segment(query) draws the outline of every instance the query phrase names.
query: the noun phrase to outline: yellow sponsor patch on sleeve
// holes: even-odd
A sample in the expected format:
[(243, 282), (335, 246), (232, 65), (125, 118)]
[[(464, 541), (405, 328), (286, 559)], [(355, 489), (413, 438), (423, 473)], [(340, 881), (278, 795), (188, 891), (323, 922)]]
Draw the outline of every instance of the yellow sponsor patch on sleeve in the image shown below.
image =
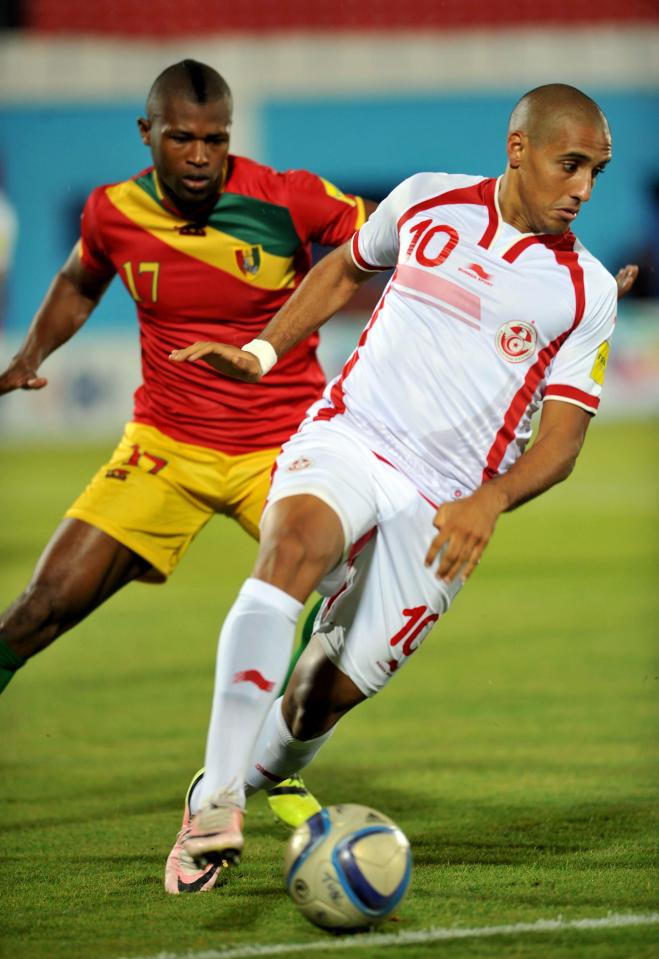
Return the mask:
[(597, 353), (590, 375), (592, 380), (603, 386), (605, 372), (608, 359), (610, 346), (608, 341), (604, 341), (599, 347)]
[(346, 195), (336, 186), (329, 181), (321, 177), (321, 180), (325, 188), (327, 195), (333, 198), (341, 201), (351, 206), (356, 206), (356, 202), (355, 198)]

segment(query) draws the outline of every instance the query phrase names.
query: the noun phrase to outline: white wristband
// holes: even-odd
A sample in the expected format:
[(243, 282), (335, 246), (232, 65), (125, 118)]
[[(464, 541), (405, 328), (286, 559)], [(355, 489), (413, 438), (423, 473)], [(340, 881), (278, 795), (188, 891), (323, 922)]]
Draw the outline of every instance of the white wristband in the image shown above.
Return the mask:
[(253, 339), (241, 347), (242, 350), (250, 353), (257, 357), (260, 363), (262, 370), (262, 375), (267, 374), (277, 362), (278, 358), (274, 349), (268, 341), (260, 339)]

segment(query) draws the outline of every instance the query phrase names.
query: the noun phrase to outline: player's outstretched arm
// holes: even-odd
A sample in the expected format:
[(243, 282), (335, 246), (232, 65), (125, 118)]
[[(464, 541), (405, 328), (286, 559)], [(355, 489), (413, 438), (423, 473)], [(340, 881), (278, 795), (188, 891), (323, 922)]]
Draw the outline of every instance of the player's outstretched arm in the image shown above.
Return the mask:
[(572, 470), (582, 446), (591, 415), (578, 406), (560, 401), (548, 400), (544, 405), (537, 437), (531, 448), (520, 457), (508, 472), (489, 481), (464, 500), (441, 504), (433, 523), (439, 531), (434, 538), (426, 556), (426, 565), (431, 566), (445, 546), (437, 571), (437, 577), (450, 581), (458, 574), (465, 581), (472, 573), (493, 533), (499, 515), (531, 500), (568, 476)]
[(636, 264), (627, 264), (618, 271), (615, 277), (617, 289), (618, 300), (622, 299), (632, 288), (638, 276), (639, 268)]
[(50, 354), (70, 338), (84, 323), (102, 296), (112, 278), (100, 279), (84, 268), (77, 244), (64, 266), (55, 278), (32, 322), (25, 340), (5, 371), (0, 374), (0, 395), (19, 389), (40, 389), (47, 385), (47, 379), (38, 375), (39, 366)]
[[(348, 302), (359, 286), (372, 275), (356, 267), (349, 252), (349, 244), (344, 244), (323, 258), (310, 272), (297, 290), (259, 335), (259, 339), (271, 344), (278, 359), (301, 341), (313, 333)], [(198, 342), (186, 348), (171, 352), (170, 359), (176, 362), (204, 360), (221, 374), (249, 382), (257, 382), (263, 374), (260, 362), (253, 354), (227, 344), (208, 342)]]

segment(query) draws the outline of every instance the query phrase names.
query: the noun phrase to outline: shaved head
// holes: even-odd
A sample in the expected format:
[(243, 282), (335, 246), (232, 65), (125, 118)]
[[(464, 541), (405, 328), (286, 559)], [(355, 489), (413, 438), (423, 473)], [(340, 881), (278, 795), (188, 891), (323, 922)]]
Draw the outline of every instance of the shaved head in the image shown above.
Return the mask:
[(186, 59), (165, 69), (155, 80), (148, 94), (146, 105), (147, 116), (150, 122), (162, 114), (166, 103), (173, 98), (179, 98), (195, 104), (202, 105), (216, 101), (225, 100), (229, 106), (230, 113), (232, 106), (232, 96), (229, 86), (219, 73), (207, 65), (191, 59)]
[(522, 233), (542, 233), (557, 235), (567, 231), (585, 203), (589, 200), (597, 178), (605, 169), (612, 156), (611, 136), (606, 118), (595, 101), (576, 88), (565, 84), (548, 84), (529, 91), (515, 105), (510, 118), (507, 139), (507, 168), (501, 183), (499, 197), (503, 218)]
[(508, 130), (509, 135), (516, 131), (525, 133), (531, 142), (537, 145), (547, 142), (564, 120), (576, 121), (598, 128), (608, 134), (608, 123), (602, 111), (596, 102), (575, 87), (557, 83), (538, 87), (525, 94), (514, 107), (510, 119)]

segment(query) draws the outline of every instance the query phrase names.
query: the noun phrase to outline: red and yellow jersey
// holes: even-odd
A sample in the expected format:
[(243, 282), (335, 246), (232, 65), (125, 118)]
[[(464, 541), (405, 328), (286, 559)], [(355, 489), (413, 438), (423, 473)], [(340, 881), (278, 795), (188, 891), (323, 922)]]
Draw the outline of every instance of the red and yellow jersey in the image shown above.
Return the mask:
[(230, 156), (224, 188), (203, 227), (184, 219), (165, 199), (153, 167), (133, 178), (92, 191), (82, 215), (81, 259), (86, 269), (105, 278), (118, 273), (136, 304), (140, 328), (143, 382), (135, 394), (134, 421), (152, 425), (175, 439), (236, 454), (279, 445), (295, 430), (309, 405), (320, 396), (325, 380), (316, 356), (317, 335), (312, 336), (283, 357), (261, 383), (249, 385), (217, 375), (204, 363), (174, 364), (167, 359), (170, 351), (206, 339), (240, 346), (257, 335), (302, 281), (311, 264), (311, 241), (336, 246), (348, 240), (365, 219), (362, 199), (344, 194), (326, 180), (306, 171), (278, 172), (246, 158)]

